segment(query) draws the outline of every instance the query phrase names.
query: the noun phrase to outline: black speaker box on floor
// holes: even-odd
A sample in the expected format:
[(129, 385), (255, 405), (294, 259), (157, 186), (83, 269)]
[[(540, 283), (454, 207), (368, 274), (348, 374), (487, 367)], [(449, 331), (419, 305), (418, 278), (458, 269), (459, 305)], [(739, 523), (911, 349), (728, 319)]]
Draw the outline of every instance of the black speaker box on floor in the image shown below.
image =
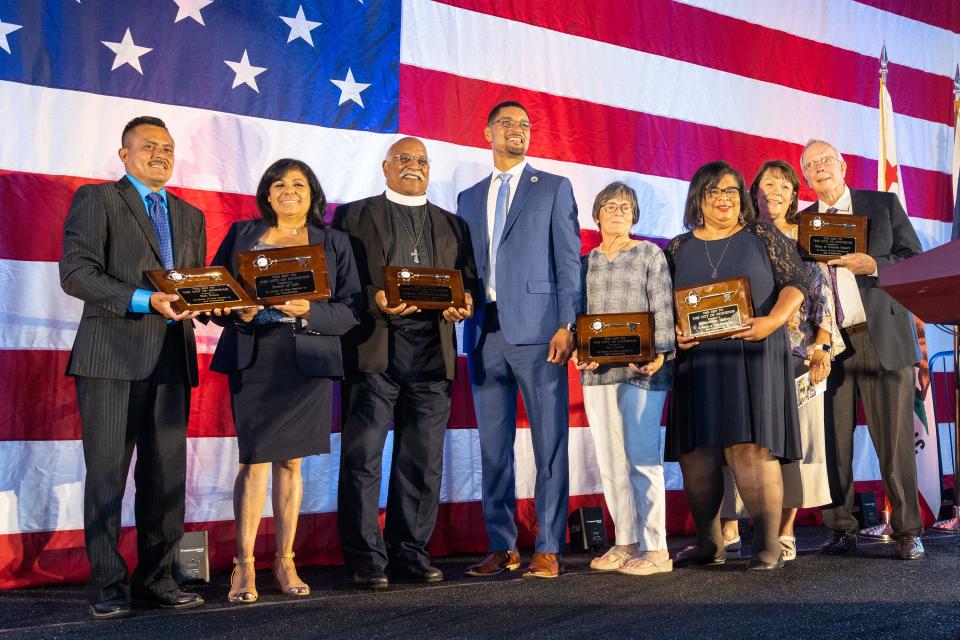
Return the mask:
[(178, 583), (197, 582), (209, 583), (210, 579), (209, 560), (208, 531), (197, 531), (195, 532), (185, 532), (177, 547), (174, 568), (174, 576)]
[(869, 491), (855, 494), (853, 513), (857, 520), (861, 529), (875, 526), (879, 524), (877, 510), (876, 497), (874, 493)]
[(604, 546), (608, 544), (602, 509), (598, 507), (583, 507), (573, 512), (568, 519), (568, 526), (571, 551), (578, 551), (582, 552)]

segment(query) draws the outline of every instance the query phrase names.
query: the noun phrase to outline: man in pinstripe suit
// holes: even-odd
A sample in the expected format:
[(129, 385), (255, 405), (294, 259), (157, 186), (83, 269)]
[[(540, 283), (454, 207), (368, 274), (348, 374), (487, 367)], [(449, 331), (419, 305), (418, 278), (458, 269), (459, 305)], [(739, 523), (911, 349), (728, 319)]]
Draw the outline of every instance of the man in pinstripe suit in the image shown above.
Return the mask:
[[(191, 313), (175, 313), (170, 305), (178, 296), (151, 291), (143, 271), (152, 269), (202, 267), (205, 263), (206, 236), (203, 213), (164, 190), (173, 170), (174, 143), (162, 120), (144, 115), (125, 125), (119, 155), (127, 174), (118, 182), (82, 186), (76, 191), (64, 227), (63, 255), (59, 263), (62, 289), (85, 303), (66, 373), (75, 378), (81, 420), (86, 477), (84, 504), (85, 545), (91, 568), (88, 592), (91, 612), (96, 618), (115, 618), (131, 615), (131, 599), (142, 605), (182, 609), (204, 604), (200, 595), (181, 592), (172, 574), (176, 546), (183, 532), (187, 421), (191, 387), (197, 384), (196, 352)], [(117, 547), (121, 525), (121, 505), (133, 448), (137, 448), (135, 512), (137, 528), (138, 565), (131, 578)]]

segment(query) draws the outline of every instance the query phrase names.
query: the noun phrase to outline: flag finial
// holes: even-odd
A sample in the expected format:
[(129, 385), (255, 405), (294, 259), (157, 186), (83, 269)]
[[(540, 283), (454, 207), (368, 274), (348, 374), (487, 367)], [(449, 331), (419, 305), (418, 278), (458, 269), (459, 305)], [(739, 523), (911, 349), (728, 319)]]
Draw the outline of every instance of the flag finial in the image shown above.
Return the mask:
[(885, 82), (888, 71), (888, 59), (886, 47), (884, 42), (881, 52), (880, 59), (880, 77), (881, 81)]
[(955, 101), (960, 102), (960, 63), (956, 67), (954, 78), (954, 89)]

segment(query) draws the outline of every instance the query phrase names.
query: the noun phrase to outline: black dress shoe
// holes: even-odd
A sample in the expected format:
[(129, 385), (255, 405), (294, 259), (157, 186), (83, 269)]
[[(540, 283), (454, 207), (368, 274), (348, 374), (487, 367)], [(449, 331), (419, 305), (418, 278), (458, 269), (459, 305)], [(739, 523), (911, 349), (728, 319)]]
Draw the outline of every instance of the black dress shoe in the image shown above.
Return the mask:
[(91, 604), (90, 611), (94, 618), (101, 619), (114, 619), (130, 617), (133, 613), (130, 603), (121, 598), (115, 598)]
[(770, 571), (783, 568), (785, 564), (783, 554), (781, 553), (776, 561), (771, 563), (765, 562), (759, 558), (759, 556), (753, 558), (748, 565), (748, 571)]
[(425, 583), (431, 583), (443, 581), (444, 576), (441, 570), (431, 565), (426, 561), (422, 561), (406, 562), (401, 562), (391, 563), (390, 568), (392, 577), (410, 582)]
[(382, 568), (374, 565), (369, 565), (353, 573), (353, 582), (355, 586), (368, 589), (386, 589), (388, 586), (388, 580)]
[(179, 589), (174, 589), (166, 592), (156, 593), (147, 590), (136, 592), (133, 597), (134, 602), (138, 607), (151, 608), (182, 609), (188, 609), (202, 605), (206, 602), (199, 594), (180, 591)]
[(725, 549), (721, 546), (712, 550), (707, 550), (698, 546), (689, 546), (677, 553), (673, 560), (673, 566), (677, 568), (697, 566), (717, 566), (722, 565), (726, 562)]
[(828, 555), (850, 555), (855, 553), (857, 544), (856, 534), (840, 531), (832, 530), (827, 539), (820, 548), (820, 553)]
[(925, 554), (925, 550), (919, 537), (912, 534), (906, 534), (896, 538), (895, 545), (895, 558), (903, 560), (913, 560), (922, 558)]

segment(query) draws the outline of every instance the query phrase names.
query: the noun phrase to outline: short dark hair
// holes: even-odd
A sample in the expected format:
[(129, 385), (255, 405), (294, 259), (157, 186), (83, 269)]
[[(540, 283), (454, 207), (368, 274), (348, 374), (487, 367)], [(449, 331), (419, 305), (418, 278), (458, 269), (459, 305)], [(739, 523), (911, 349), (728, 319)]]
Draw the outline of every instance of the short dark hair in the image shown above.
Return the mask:
[(272, 226), (277, 226), (278, 222), (277, 214), (269, 203), (269, 192), (272, 184), (285, 176), (287, 172), (293, 169), (297, 169), (302, 172), (307, 181), (311, 197), (311, 203), (306, 222), (317, 227), (325, 226), (323, 220), (326, 210), (326, 198), (316, 175), (306, 163), (298, 159), (283, 158), (272, 163), (265, 171), (259, 182), (256, 193), (256, 201), (262, 219)]
[(152, 116), (139, 116), (129, 121), (125, 126), (122, 132), (121, 139), (121, 146), (125, 148), (126, 144), (127, 134), (134, 129), (142, 125), (150, 125), (159, 127), (167, 130), (167, 126), (162, 119)]
[(787, 223), (796, 224), (798, 216), (798, 195), (800, 183), (798, 174), (788, 162), (784, 160), (775, 159), (764, 162), (759, 169), (750, 187), (751, 201), (758, 213), (760, 208), (757, 198), (762, 177), (768, 170), (776, 174), (779, 173), (781, 177), (789, 182), (793, 188), (793, 197), (785, 216)]
[(615, 181), (602, 189), (597, 195), (593, 203), (592, 214), (594, 222), (599, 225), (599, 213), (602, 206), (610, 199), (620, 196), (630, 201), (634, 208), (631, 227), (638, 222), (639, 216), (638, 202), (635, 190), (623, 182)]
[(512, 107), (521, 108), (529, 119), (529, 113), (525, 107), (520, 103), (516, 101), (504, 101), (494, 106), (488, 114), (487, 123), (488, 127), (492, 125), (496, 119), (500, 111), (505, 108)]
[(739, 192), (740, 208), (740, 214), (745, 224), (749, 224), (756, 221), (756, 212), (751, 201), (747, 196), (744, 179), (741, 174), (724, 161), (713, 161), (698, 168), (691, 179), (686, 200), (683, 222), (685, 229), (691, 230), (702, 225), (702, 202), (706, 195), (708, 190), (715, 187), (725, 175), (730, 175), (735, 178)]

